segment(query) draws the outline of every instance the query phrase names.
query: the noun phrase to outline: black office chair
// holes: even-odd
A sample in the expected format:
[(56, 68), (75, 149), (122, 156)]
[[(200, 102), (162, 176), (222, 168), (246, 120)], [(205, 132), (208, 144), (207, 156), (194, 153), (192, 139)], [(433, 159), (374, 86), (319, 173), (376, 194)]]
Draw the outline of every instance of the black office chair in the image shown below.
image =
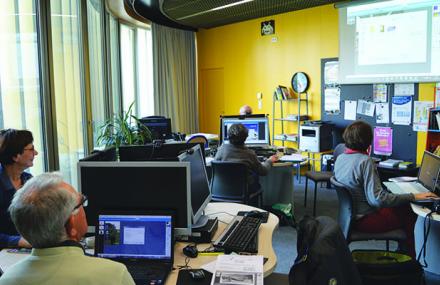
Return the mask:
[[(318, 183), (321, 182), (325, 182), (330, 183), (330, 179), (333, 175), (333, 171), (326, 170), (328, 171), (307, 171), (305, 174), (306, 179), (305, 184), (304, 207), (308, 206), (307, 205), (308, 179), (312, 180), (314, 183), (314, 193), (313, 212), (313, 216), (315, 216), (316, 212), (317, 189)], [(344, 152), (346, 148), (345, 144), (341, 143), (336, 146), (334, 151), (333, 154), (333, 159), (328, 161), (327, 163), (330, 164), (334, 164), (334, 161), (335, 163), (337, 157)]]
[(237, 162), (213, 161), (211, 162), (212, 174), (211, 183), (212, 201), (225, 202), (232, 202), (249, 204), (251, 200), (258, 198), (258, 206), (260, 207), (262, 203), (262, 192), (261, 188), (255, 192), (249, 193), (248, 172), (248, 168), (246, 164)]
[(330, 181), (333, 186), (335, 186), (337, 192), (339, 203), (339, 210), (338, 221), (344, 235), (348, 243), (355, 241), (376, 240), (386, 240), (386, 249), (389, 250), (389, 240), (397, 241), (399, 243), (399, 247), (402, 248), (403, 246), (403, 241), (405, 241), (407, 237), (404, 231), (400, 229), (379, 233), (367, 233), (358, 231), (353, 228), (353, 223), (357, 213), (353, 199), (351, 191), (343, 184), (337, 181), (335, 177), (331, 177)]

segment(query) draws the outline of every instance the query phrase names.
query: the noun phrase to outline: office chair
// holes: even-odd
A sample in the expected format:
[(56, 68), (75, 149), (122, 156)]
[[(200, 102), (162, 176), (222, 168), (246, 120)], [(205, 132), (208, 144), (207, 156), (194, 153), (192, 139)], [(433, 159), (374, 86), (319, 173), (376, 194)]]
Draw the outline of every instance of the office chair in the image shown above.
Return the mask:
[(208, 148), (208, 140), (205, 136), (201, 135), (193, 135), (195, 136), (191, 136), (187, 141), (187, 143), (203, 143), (205, 149)]
[[(311, 179), (314, 183), (314, 193), (313, 212), (313, 216), (315, 216), (316, 212), (317, 189), (318, 183), (321, 182), (327, 182), (328, 189), (330, 184), (330, 179), (333, 175), (333, 171), (330, 171), (327, 166), (327, 171), (307, 171), (305, 174), (306, 179), (305, 184), (304, 207), (308, 206), (307, 205), (308, 180)], [(337, 157), (344, 152), (346, 148), (344, 143), (339, 143), (335, 148), (333, 155), (333, 159), (327, 161), (327, 165), (330, 164), (334, 165)]]
[(357, 231), (353, 227), (354, 218), (356, 217), (357, 213), (353, 199), (351, 191), (343, 184), (337, 181), (335, 177), (331, 177), (330, 181), (333, 186), (335, 186), (337, 192), (339, 203), (339, 208), (338, 221), (344, 235), (348, 243), (355, 241), (376, 240), (386, 240), (386, 249), (389, 250), (389, 240), (397, 241), (401, 245), (406, 239), (406, 235), (404, 231), (400, 229), (379, 233), (369, 233)]
[(211, 162), (212, 174), (211, 183), (212, 201), (227, 202), (232, 202), (249, 204), (251, 200), (258, 198), (258, 206), (261, 207), (262, 201), (262, 192), (261, 188), (257, 191), (249, 194), (249, 188), (248, 177), (249, 171), (247, 165), (243, 163), (237, 162), (213, 161)]

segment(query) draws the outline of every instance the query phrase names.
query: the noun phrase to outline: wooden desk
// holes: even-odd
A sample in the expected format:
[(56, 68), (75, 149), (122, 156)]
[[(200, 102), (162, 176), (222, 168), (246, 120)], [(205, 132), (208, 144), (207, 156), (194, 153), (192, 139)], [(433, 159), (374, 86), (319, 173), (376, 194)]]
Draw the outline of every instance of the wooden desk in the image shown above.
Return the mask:
[[(273, 232), (277, 229), (279, 221), (275, 215), (271, 214), (270, 215), (267, 223), (261, 224), (259, 231), (259, 236), (258, 253), (269, 259), (264, 266), (264, 275), (265, 277), (271, 274), (274, 270), (277, 263), (277, 259), (272, 246), (272, 238)], [(226, 226), (225, 223), (229, 223), (238, 211), (248, 211), (258, 209), (253, 207), (245, 205), (233, 203), (210, 203), (206, 208), (206, 214), (212, 217), (218, 217), (219, 221), (219, 227), (214, 238), (215, 239), (220, 235)], [(0, 267), (4, 272), (12, 265), (29, 255), (27, 254), (8, 253), (5, 249), (0, 252)], [(174, 249), (174, 268), (185, 264), (185, 256), (182, 251), (185, 246), (190, 243), (176, 242)], [(216, 256), (201, 256), (190, 260), (188, 265), (194, 268), (199, 268), (203, 265), (216, 259)], [(174, 269), (169, 275), (165, 284), (168, 285), (172, 285), (176, 284), (178, 275), (178, 269)], [(210, 246), (210, 244), (199, 244), (197, 249), (202, 250)]]

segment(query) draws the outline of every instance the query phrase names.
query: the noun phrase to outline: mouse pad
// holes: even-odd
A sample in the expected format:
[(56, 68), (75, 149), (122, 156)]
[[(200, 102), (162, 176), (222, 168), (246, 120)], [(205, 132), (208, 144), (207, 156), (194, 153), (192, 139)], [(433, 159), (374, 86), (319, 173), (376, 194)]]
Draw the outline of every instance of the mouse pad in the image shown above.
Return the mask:
[(211, 285), (212, 273), (208, 272), (209, 271), (204, 270), (205, 278), (201, 280), (194, 280), (188, 272), (192, 270), (184, 269), (180, 269), (179, 272), (177, 281), (176, 285), (193, 285), (191, 284), (198, 285)]
[[(263, 223), (267, 223), (268, 218), (269, 214), (269, 212), (264, 212), (262, 213), (261, 222)], [(247, 213), (249, 212), (247, 211), (239, 211), (237, 214), (237, 216), (243, 216)]]

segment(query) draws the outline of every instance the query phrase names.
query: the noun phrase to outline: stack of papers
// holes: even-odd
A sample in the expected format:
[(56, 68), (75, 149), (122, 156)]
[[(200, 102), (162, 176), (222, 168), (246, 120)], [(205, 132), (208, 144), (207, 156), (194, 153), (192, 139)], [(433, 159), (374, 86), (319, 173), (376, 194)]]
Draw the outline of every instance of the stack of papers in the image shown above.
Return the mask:
[(399, 163), (403, 162), (402, 160), (388, 159), (387, 160), (379, 162), (379, 166), (391, 167), (395, 167), (398, 166)]
[(219, 255), (215, 266), (215, 270), (211, 281), (211, 285), (222, 285), (226, 284), (231, 285), (263, 285), (263, 280), (264, 276), (263, 271), (263, 256), (228, 255)]

